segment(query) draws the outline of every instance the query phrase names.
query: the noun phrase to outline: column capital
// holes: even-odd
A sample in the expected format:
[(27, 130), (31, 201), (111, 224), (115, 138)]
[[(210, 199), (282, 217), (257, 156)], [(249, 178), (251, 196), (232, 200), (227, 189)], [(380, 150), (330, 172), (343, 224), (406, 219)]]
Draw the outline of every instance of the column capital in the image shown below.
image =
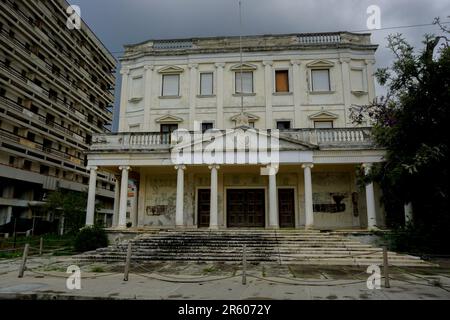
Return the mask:
[(218, 68), (224, 68), (225, 67), (225, 63), (215, 63), (215, 67)]
[(120, 71), (120, 73), (122, 76), (127, 75), (130, 73), (130, 69), (128, 68), (122, 68)]
[(124, 170), (127, 171), (131, 170), (131, 167), (129, 166), (119, 166), (119, 170), (124, 171)]
[(153, 71), (155, 67), (154, 65), (145, 65), (144, 68), (145, 70), (149, 70)]
[(374, 65), (376, 63), (375, 59), (367, 59), (364, 61), (366, 65)]
[(183, 170), (186, 170), (186, 166), (184, 165), (176, 165), (175, 168), (175, 170), (181, 170), (179, 169)]
[(263, 61), (263, 65), (267, 67), (268, 66), (272, 66), (273, 65), (273, 61)]
[(372, 163), (364, 163), (361, 165), (364, 170), (364, 171), (366, 175), (369, 174), (370, 171), (373, 165)]
[(188, 68), (190, 69), (194, 69), (198, 68), (198, 64), (192, 63), (190, 64), (188, 64)]
[(303, 169), (308, 168), (312, 169), (314, 166), (314, 164), (312, 163), (305, 163), (301, 165), (303, 166), (302, 167)]
[(351, 58), (349, 57), (341, 57), (340, 59), (339, 57), (339, 61), (342, 65), (342, 63), (349, 63), (351, 62)]
[(296, 59), (294, 60), (292, 60), (290, 61), (291, 65), (300, 65), (301, 63), (301, 61)]
[(207, 167), (211, 170), (214, 169), (219, 170), (220, 169), (220, 165), (212, 164), (214, 165), (210, 165)]
[(85, 168), (89, 171), (97, 171), (98, 169), (98, 167), (96, 166), (88, 166)]

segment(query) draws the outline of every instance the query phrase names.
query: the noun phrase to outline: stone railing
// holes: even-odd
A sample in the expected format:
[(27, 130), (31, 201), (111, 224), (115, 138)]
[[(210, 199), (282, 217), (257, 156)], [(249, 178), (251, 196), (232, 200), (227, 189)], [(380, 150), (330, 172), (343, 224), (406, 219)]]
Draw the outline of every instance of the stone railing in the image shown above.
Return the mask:
[[(284, 137), (318, 146), (321, 148), (369, 148), (374, 146), (371, 136), (371, 128), (335, 128), (333, 129), (293, 129), (280, 131), (280, 138)], [(162, 150), (168, 150), (171, 146), (171, 137), (169, 133), (151, 132), (145, 133), (130, 133), (100, 134), (94, 135), (93, 140), (90, 150), (94, 152), (97, 151), (122, 151), (145, 150), (151, 151)]]

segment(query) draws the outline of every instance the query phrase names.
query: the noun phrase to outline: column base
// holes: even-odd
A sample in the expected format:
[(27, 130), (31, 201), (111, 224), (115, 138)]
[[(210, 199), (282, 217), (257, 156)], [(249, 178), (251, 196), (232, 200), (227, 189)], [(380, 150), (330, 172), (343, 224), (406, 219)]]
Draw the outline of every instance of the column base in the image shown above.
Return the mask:
[(217, 225), (213, 225), (215, 226), (211, 226), (210, 225), (209, 230), (219, 230), (219, 226)]
[(281, 228), (278, 226), (269, 226), (265, 229), (272, 230), (277, 230)]
[(305, 225), (305, 230), (313, 230), (314, 229), (314, 225)]

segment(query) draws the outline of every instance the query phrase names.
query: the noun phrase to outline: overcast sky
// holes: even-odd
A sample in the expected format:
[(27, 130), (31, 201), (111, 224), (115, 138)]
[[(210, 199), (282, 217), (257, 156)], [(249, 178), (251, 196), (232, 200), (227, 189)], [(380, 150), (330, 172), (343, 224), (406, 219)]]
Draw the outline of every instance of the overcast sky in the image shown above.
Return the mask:
[[(82, 18), (106, 46), (118, 58), (123, 51), (123, 45), (137, 43), (150, 39), (175, 38), (186, 37), (240, 35), (238, 0), (73, 0), (68, 3), (80, 6)], [(381, 28), (387, 28), (431, 23), (436, 16), (448, 22), (450, 13), (450, 1), (446, 0), (243, 0), (243, 33), (248, 35), (259, 34), (293, 33), (339, 31), (358, 31), (367, 29), (367, 8), (371, 5), (378, 5), (381, 10)], [(388, 66), (392, 60), (392, 56), (386, 48), (386, 36), (398, 32), (403, 34), (414, 46), (420, 46), (424, 33), (438, 33), (439, 29), (435, 25), (426, 27), (404, 28), (372, 31), (372, 42), (380, 45), (376, 58), (378, 67)], [(120, 93), (120, 78), (116, 90), (116, 98)], [(382, 95), (385, 91), (378, 86), (377, 93)]]

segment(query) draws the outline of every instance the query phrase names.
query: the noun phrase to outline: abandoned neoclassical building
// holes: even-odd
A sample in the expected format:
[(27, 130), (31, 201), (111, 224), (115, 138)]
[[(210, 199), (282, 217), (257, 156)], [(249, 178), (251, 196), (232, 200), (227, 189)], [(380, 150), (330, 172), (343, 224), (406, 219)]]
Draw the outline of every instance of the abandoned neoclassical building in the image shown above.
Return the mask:
[[(119, 133), (95, 135), (88, 156), (88, 165), (91, 172), (86, 224), (94, 224), (96, 175), (98, 169), (109, 171), (117, 176), (113, 227), (162, 228), (313, 228), (318, 229), (371, 228), (385, 224), (378, 186), (370, 184), (360, 189), (357, 182), (359, 173), (369, 169), (372, 164), (383, 160), (384, 151), (372, 143), (369, 125), (355, 126), (350, 119), (351, 106), (367, 104), (375, 98), (374, 71), (374, 56), (377, 46), (371, 43), (369, 34), (340, 33), (245, 36), (242, 40), (242, 58), (239, 37), (221, 37), (172, 40), (156, 40), (128, 46), (122, 59)], [(267, 147), (267, 154), (277, 154), (277, 161), (258, 156), (247, 162), (251, 151), (250, 140), (261, 141), (269, 138), (276, 142), (277, 148)], [(223, 147), (206, 160), (201, 155), (213, 141)], [(242, 135), (246, 139), (229, 148), (224, 141), (237, 141)], [(174, 160), (174, 153), (184, 156)]]

